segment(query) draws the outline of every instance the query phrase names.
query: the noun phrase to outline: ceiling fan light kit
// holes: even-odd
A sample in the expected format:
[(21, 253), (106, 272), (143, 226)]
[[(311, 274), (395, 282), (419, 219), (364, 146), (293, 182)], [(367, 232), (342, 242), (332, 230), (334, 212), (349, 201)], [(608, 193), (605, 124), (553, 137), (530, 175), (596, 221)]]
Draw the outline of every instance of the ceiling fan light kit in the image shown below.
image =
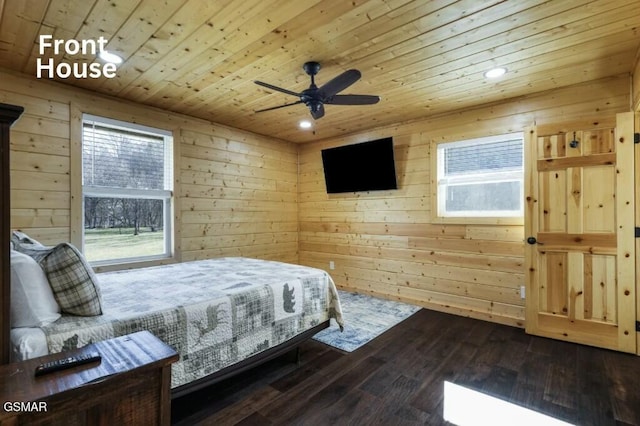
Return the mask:
[(334, 78), (320, 87), (315, 84), (315, 78), (321, 67), (320, 63), (312, 61), (304, 63), (303, 67), (304, 71), (310, 76), (311, 82), (308, 88), (299, 93), (266, 83), (259, 81), (255, 81), (255, 83), (266, 88), (290, 95), (298, 97), (299, 101), (265, 109), (257, 110), (256, 113), (268, 111), (299, 104), (305, 104), (309, 110), (312, 117), (316, 120), (323, 117), (325, 113), (324, 105), (328, 104), (343, 105), (371, 105), (379, 102), (379, 96), (373, 95), (337, 94), (361, 79), (361, 72), (355, 69), (348, 70)]

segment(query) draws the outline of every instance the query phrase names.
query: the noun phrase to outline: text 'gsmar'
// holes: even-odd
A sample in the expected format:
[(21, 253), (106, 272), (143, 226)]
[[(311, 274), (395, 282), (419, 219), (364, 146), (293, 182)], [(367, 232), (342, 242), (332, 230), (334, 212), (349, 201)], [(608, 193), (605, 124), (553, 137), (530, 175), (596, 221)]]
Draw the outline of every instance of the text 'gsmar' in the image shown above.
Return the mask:
[(4, 412), (47, 412), (47, 402), (41, 401), (21, 402), (16, 401), (12, 402), (4, 402), (3, 406)]

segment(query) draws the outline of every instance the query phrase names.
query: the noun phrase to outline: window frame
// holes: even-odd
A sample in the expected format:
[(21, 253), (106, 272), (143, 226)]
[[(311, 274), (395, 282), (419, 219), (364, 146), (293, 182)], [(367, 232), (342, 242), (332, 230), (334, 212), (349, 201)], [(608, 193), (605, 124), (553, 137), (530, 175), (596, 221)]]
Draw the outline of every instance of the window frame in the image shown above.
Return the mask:
[[(71, 241), (84, 252), (84, 196), (145, 199), (155, 199), (163, 201), (163, 229), (164, 253), (160, 255), (140, 256), (110, 259), (90, 262), (94, 269), (99, 272), (126, 268), (150, 266), (175, 262), (179, 260), (177, 237), (179, 233), (175, 213), (179, 211), (177, 206), (179, 198), (176, 192), (178, 187), (177, 166), (176, 162), (179, 140), (176, 134), (178, 130), (171, 130), (153, 125), (141, 124), (97, 114), (84, 112), (72, 107), (77, 118), (77, 126), (73, 127), (71, 154), (72, 172), (72, 194), (77, 194), (72, 199), (72, 210)], [(169, 184), (171, 189), (157, 190), (142, 190), (126, 188), (92, 187), (87, 191), (83, 181), (83, 155), (82, 146), (84, 134), (84, 125), (86, 121), (93, 121), (108, 126), (161, 136), (165, 138), (165, 171), (169, 173), (165, 178), (165, 187)]]
[[(488, 136), (432, 141), (430, 147), (431, 168), (430, 172), (431, 178), (431, 218), (434, 223), (497, 225), (524, 225), (524, 178), (526, 165), (524, 161), (525, 138), (523, 132), (511, 132)], [(442, 173), (444, 166), (444, 160), (441, 154), (443, 146), (448, 144), (471, 145), (503, 141), (511, 139), (521, 139), (523, 144), (523, 167), (521, 171), (503, 171), (492, 173), (484, 183), (513, 181), (516, 176), (520, 182), (520, 210), (518, 215), (508, 215), (497, 212), (487, 215), (466, 215), (467, 212), (458, 214), (442, 215), (443, 207), (442, 200), (446, 195), (446, 185), (441, 185)], [(462, 176), (445, 178), (458, 184), (479, 182), (475, 178), (486, 174), (471, 174)]]

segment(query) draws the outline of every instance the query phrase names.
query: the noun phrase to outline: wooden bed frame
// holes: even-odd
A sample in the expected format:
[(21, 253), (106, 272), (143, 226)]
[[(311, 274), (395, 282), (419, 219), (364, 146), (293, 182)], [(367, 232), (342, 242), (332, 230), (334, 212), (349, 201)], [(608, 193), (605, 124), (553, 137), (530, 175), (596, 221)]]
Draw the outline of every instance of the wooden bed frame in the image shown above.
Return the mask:
[(297, 348), (299, 344), (307, 340), (320, 331), (330, 326), (330, 321), (328, 320), (302, 333), (295, 336), (289, 340), (243, 360), (239, 362), (217, 371), (207, 376), (172, 389), (171, 396), (174, 399), (185, 395), (189, 393), (227, 379), (235, 375), (255, 367), (263, 363), (287, 353)]
[[(0, 364), (9, 363), (11, 346), (10, 341), (10, 235), (11, 231), (10, 186), (10, 127), (20, 116), (24, 110), (22, 107), (0, 103), (0, 273), (0, 307), (1, 311), (0, 320)], [(329, 327), (330, 321), (328, 320), (281, 344), (271, 348), (202, 378), (172, 389), (172, 398), (176, 398), (226, 379), (293, 350), (301, 343), (310, 338), (322, 329)]]
[(20, 116), (24, 112), (24, 107), (0, 103), (0, 364), (7, 364), (10, 359), (10, 235), (11, 229), (10, 188), (10, 127)]

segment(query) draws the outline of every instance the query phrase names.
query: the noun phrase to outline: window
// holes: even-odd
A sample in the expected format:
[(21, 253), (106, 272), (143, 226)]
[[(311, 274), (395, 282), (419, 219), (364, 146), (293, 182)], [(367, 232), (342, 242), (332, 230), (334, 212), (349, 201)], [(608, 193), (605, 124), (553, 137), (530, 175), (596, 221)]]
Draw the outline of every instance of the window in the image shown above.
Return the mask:
[(446, 143), (437, 144), (437, 212), (439, 217), (460, 218), (522, 217), (524, 208), (523, 191), (523, 135), (519, 133)]
[(172, 232), (171, 228), (173, 185), (172, 133), (167, 131), (84, 114), (83, 118), (82, 137), (82, 176), (84, 228), (83, 241), (85, 257), (94, 264), (100, 264), (157, 259), (170, 257), (172, 250)]

